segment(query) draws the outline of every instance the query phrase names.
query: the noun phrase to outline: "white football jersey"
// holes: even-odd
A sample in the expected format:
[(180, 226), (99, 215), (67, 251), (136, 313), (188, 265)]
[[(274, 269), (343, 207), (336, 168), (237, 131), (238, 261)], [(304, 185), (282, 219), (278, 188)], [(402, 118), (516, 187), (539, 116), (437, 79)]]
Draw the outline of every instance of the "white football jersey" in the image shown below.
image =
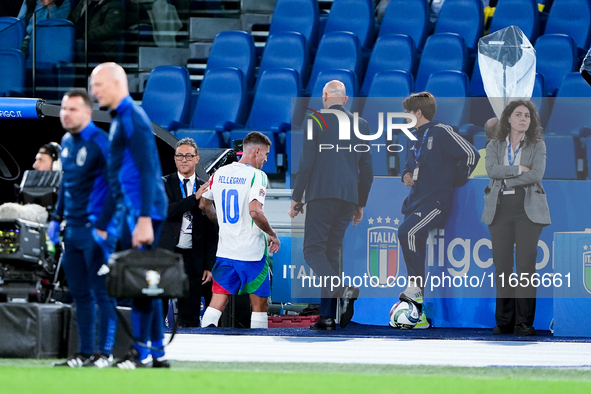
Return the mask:
[(217, 251), (217, 256), (236, 260), (249, 261), (261, 261), (266, 249), (266, 235), (254, 222), (250, 215), (249, 203), (257, 199), (262, 205), (264, 203), (268, 181), (266, 174), (250, 165), (235, 162), (219, 168), (211, 178), (209, 189), (203, 194), (204, 198), (214, 201), (216, 209), (217, 219), (219, 226), (219, 239)]

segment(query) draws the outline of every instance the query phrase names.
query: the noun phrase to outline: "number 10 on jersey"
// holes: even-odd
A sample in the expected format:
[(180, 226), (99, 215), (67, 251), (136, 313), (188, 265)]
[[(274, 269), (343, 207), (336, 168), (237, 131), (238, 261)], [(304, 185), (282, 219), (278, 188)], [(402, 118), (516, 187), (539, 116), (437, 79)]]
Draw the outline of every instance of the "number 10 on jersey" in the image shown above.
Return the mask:
[(240, 216), (239, 209), (239, 204), (238, 191), (235, 189), (222, 189), (222, 203), (223, 223), (227, 223), (234, 224), (238, 222)]

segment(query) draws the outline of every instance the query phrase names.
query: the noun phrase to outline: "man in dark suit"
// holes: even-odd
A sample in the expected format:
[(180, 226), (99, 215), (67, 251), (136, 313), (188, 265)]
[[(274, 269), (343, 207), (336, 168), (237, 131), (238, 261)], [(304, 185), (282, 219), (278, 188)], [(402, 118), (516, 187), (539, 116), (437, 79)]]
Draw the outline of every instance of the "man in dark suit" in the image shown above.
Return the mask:
[[(297, 206), (302, 200), (302, 195), (306, 193), (307, 214), (305, 219), (304, 242), (304, 259), (317, 275), (324, 277), (340, 276), (339, 252), (342, 247), (345, 232), (351, 220), (354, 227), (362, 220), (364, 207), (367, 201), (373, 178), (372, 160), (370, 151), (358, 152), (354, 147), (366, 143), (353, 133), (353, 116), (344, 106), (348, 99), (344, 84), (336, 79), (327, 83), (323, 90), (324, 116), (326, 131), (316, 124), (312, 124), (312, 139), (305, 137), (300, 165), (296, 178), (289, 214), (293, 219), (298, 213)], [(353, 302), (358, 297), (359, 289), (351, 286), (340, 286), (332, 289), (328, 278), (326, 286), (321, 286), (320, 318), (309, 328), (319, 330), (335, 330), (337, 298), (341, 297), (341, 307), (340, 326), (345, 327), (350, 321), (353, 315)], [(339, 140), (339, 119), (349, 121), (351, 140)], [(359, 133), (366, 135), (370, 134), (367, 122), (359, 117), (358, 122)]]
[(175, 162), (178, 172), (163, 177), (165, 189), (168, 199), (168, 216), (163, 228), (160, 247), (182, 254), (184, 262), (185, 270), (189, 278), (189, 294), (186, 298), (178, 300), (178, 325), (182, 327), (198, 327), (200, 323), (200, 309), (202, 293), (206, 292), (205, 284), (209, 284), (209, 297), (204, 293), (206, 299), (211, 299), (211, 270), (215, 262), (217, 242), (217, 230), (214, 224), (204, 216), (199, 208), (200, 188), (204, 181), (196, 177), (195, 167), (199, 161), (198, 147), (192, 138), (184, 138), (177, 143), (175, 151)]

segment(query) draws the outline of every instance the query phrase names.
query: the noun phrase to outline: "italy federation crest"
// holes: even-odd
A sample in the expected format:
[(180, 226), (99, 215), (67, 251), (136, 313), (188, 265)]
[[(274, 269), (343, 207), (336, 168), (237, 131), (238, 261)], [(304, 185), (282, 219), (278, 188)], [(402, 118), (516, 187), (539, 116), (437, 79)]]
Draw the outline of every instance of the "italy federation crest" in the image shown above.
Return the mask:
[[(384, 288), (388, 286), (388, 282), (393, 283), (397, 277), (398, 271), (399, 254), (398, 239), (398, 229), (393, 227), (386, 226), (368, 227), (368, 239), (367, 272), (372, 277), (377, 277), (379, 281), (378, 287)], [(373, 283), (375, 286), (375, 278)]]
[(583, 267), (584, 273), (583, 271), (584, 285), (586, 290), (590, 293), (591, 293), (591, 251), (587, 251), (583, 253)]

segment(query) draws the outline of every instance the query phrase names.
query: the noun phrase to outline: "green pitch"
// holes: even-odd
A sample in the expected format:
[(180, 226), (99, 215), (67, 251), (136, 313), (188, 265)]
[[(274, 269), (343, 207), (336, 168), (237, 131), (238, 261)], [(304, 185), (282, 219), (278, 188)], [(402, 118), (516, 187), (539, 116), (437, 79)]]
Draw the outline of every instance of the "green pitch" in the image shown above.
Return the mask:
[(280, 394), (285, 393), (361, 393), (366, 394), (410, 392), (414, 394), (469, 393), (553, 393), (566, 391), (570, 394), (591, 392), (591, 370), (528, 368), (471, 368), (364, 365), (235, 363), (210, 363), (174, 362), (172, 370), (147, 370), (124, 371), (112, 368), (104, 370), (55, 368), (50, 367), (52, 360), (28, 360), (0, 359), (0, 393), (5, 394), (39, 393), (44, 394), (71, 394), (166, 393), (232, 393)]

